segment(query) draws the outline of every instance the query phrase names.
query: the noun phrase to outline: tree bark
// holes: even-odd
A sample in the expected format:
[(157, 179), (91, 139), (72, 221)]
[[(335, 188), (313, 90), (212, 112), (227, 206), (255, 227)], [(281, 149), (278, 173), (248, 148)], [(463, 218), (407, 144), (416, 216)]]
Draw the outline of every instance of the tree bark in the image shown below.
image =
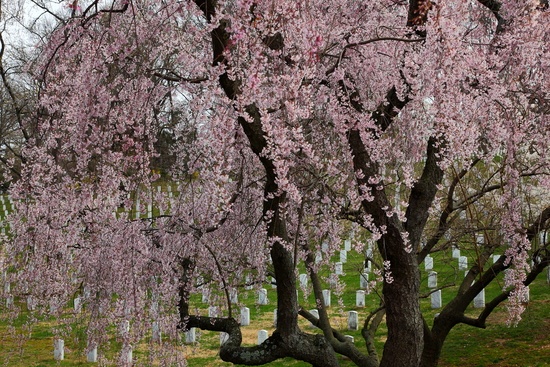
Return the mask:
[[(191, 327), (195, 326), (209, 330), (225, 331), (230, 335), (228, 341), (221, 346), (220, 357), (225, 361), (249, 365), (260, 365), (279, 358), (290, 357), (310, 363), (314, 366), (335, 367), (339, 365), (334, 349), (322, 335), (311, 335), (301, 332), (298, 326), (298, 307), (293, 255), (282, 243), (288, 239), (285, 219), (281, 212), (281, 207), (286, 199), (286, 194), (278, 189), (276, 171), (273, 161), (264, 155), (267, 144), (262, 127), (261, 116), (256, 106), (250, 105), (244, 110), (253, 120), (248, 122), (243, 116), (238, 118), (238, 122), (249, 142), (251, 150), (258, 158), (265, 169), (266, 177), (264, 192), (263, 212), (267, 227), (267, 239), (271, 246), (270, 253), (274, 268), (277, 287), (277, 328), (273, 335), (260, 345), (255, 347), (241, 347), (242, 339), (240, 329), (236, 321), (230, 318), (225, 319), (198, 317), (187, 317), (187, 324)], [(211, 33), (212, 39), (213, 65), (228, 64), (223, 51), (228, 47), (229, 35), (226, 30), (226, 25), (223, 20)], [(230, 100), (239, 96), (239, 80), (231, 80), (227, 72), (219, 77), (220, 86)], [(206, 20), (210, 21), (215, 14), (216, 0), (196, 0), (195, 2), (203, 12)]]
[[(389, 218), (383, 208), (391, 207), (383, 190), (379, 190), (368, 181), (369, 177), (376, 177), (377, 167), (370, 159), (362, 141), (358, 130), (350, 130), (348, 140), (353, 156), (353, 164), (355, 171), (361, 172), (357, 179), (358, 187), (369, 188), (373, 200), (362, 200), (362, 206), (365, 212), (371, 215), (377, 227), (386, 231), (378, 242), (378, 248), (384, 260), (388, 263), (390, 268), (385, 270), (387, 277), (383, 285), (383, 298), (386, 311), (386, 321), (388, 328), (388, 336), (380, 364), (381, 367), (406, 366), (416, 367), (419, 363), (422, 351), (423, 339), (423, 324), (418, 295), (420, 287), (420, 279), (415, 251), (406, 251), (402, 234), (406, 230), (395, 214)], [(390, 274), (393, 281), (389, 280)]]

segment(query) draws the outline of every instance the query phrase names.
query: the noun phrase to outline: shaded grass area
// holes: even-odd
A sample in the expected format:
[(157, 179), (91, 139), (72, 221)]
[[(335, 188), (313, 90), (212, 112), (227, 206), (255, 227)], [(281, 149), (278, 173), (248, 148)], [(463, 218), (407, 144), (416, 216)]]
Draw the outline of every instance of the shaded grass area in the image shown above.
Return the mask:
[[(444, 346), (440, 366), (447, 367), (496, 367), (531, 366), (535, 367), (550, 366), (550, 287), (542, 274), (531, 287), (531, 300), (521, 322), (515, 327), (508, 327), (505, 304), (501, 305), (488, 319), (487, 329), (478, 329), (464, 325), (458, 325), (451, 332)], [(84, 350), (86, 342), (82, 317), (79, 325), (74, 325), (72, 334), (65, 341), (65, 361), (58, 362), (53, 359), (53, 330), (56, 326), (55, 320), (45, 318), (29, 327), (28, 322), (28, 313), (23, 311), (16, 317), (9, 315), (3, 304), (0, 309), (0, 365), (17, 367), (38, 366), (91, 366), (86, 361)], [(332, 294), (332, 305), (329, 309), (334, 327), (355, 338), (355, 343), (361, 350), (366, 351), (359, 331), (347, 331), (347, 311), (358, 310), (361, 324), (370, 310), (376, 309), (380, 301), (375, 288), (367, 298), (366, 308), (355, 307), (355, 292), (359, 287), (359, 274), (363, 266), (363, 256), (353, 251), (348, 253), (348, 261), (344, 266), (345, 274), (340, 278), (347, 286), (341, 295)], [(270, 305), (257, 306), (255, 290), (239, 294), (239, 303), (250, 308), (251, 316), (251, 325), (243, 328), (243, 344), (252, 346), (256, 343), (258, 330), (265, 329), (270, 333), (274, 330), (273, 313), (276, 306), (276, 290), (266, 283)], [(190, 366), (232, 366), (219, 359), (219, 333), (200, 331), (198, 342), (193, 345), (168, 340), (164, 341), (175, 345), (187, 359)], [(444, 305), (452, 298), (464, 274), (456, 270), (456, 260), (444, 253), (434, 254), (435, 269), (438, 273), (439, 286), (450, 286), (442, 291)], [(162, 345), (153, 345), (146, 340), (134, 350), (135, 365), (153, 365), (164, 366), (162, 356), (154, 356), (155, 350), (162, 349)], [(112, 343), (100, 347), (99, 353), (103, 358), (100, 365), (115, 366), (120, 346), (113, 331)], [(430, 297), (421, 299), (421, 306), (429, 325), (438, 311), (430, 308)], [(299, 302), (307, 309), (312, 309), (316, 306), (314, 297), (299, 290)], [(502, 290), (501, 278), (486, 289), (487, 302)], [(380, 355), (384, 344), (386, 328), (383, 322), (376, 336), (376, 345)], [(285, 359), (268, 364), (272, 366), (307, 366), (307, 364), (289, 359)], [(193, 306), (201, 309), (206, 313), (207, 304), (201, 303), (201, 295), (195, 295), (192, 299)], [(427, 294), (427, 272), (422, 271), (422, 293)], [(302, 319), (300, 326), (308, 332), (319, 332)], [(340, 358), (341, 365), (345, 367), (354, 365), (344, 358)], [(474, 317), (479, 311), (470, 306), (468, 314)], [(323, 268), (320, 276), (329, 276), (330, 268)], [(25, 303), (16, 300), (16, 305), (25, 310)], [(325, 280), (324, 287), (330, 288), (329, 282)], [(339, 261), (336, 255), (331, 261)]]
[(451, 332), (443, 348), (441, 366), (446, 367), (470, 366), (491, 367), (525, 367), (530, 366), (535, 367), (550, 366), (550, 287), (540, 282), (531, 287), (531, 294), (536, 297), (528, 306), (522, 317), (524, 317), (516, 327), (507, 327), (506, 322), (507, 313), (502, 307), (489, 317), (487, 329), (477, 329), (464, 325), (457, 325)]

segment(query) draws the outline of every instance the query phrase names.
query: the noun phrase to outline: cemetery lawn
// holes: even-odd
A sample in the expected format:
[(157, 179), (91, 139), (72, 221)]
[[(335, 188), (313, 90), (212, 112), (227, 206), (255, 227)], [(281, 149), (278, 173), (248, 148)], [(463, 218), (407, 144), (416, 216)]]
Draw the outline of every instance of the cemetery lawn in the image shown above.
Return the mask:
[[(464, 325), (458, 325), (453, 329), (445, 342), (440, 363), (441, 367), (550, 367), (550, 289), (545, 272), (530, 286), (530, 302), (520, 323), (515, 327), (507, 327), (507, 312), (504, 303), (488, 318), (487, 329), (478, 329)], [(65, 361), (58, 362), (53, 359), (53, 329), (56, 325), (53, 319), (43, 319), (31, 328), (27, 326), (28, 314), (23, 300), (16, 299), (16, 306), (22, 310), (18, 315), (13, 315), (5, 308), (5, 297), (0, 305), (0, 366), (22, 367), (69, 366), (94, 366), (86, 361), (84, 351), (85, 343), (85, 313), (79, 319), (79, 325), (73, 325), (73, 335), (65, 340)], [(355, 293), (359, 288), (359, 273), (363, 267), (363, 256), (354, 251), (349, 251), (344, 266), (344, 275), (340, 277), (346, 287), (340, 297), (332, 291), (332, 305), (329, 309), (334, 327), (355, 338), (355, 343), (361, 350), (365, 350), (359, 331), (347, 331), (347, 312), (354, 310), (359, 313), (360, 325), (369, 311), (375, 309), (379, 303), (379, 289), (374, 289), (366, 299), (366, 307), (355, 307)], [(265, 284), (269, 300), (269, 305), (256, 305), (256, 290), (239, 292), (239, 302), (250, 309), (251, 325), (242, 328), (244, 345), (256, 344), (258, 330), (265, 329), (271, 334), (273, 330), (273, 311), (276, 306), (276, 293), (270, 284)], [(181, 354), (187, 356), (189, 366), (233, 366), (220, 360), (218, 355), (219, 333), (198, 331), (198, 342), (192, 345), (179, 344)], [(442, 289), (443, 305), (449, 302), (463, 277), (463, 271), (457, 271), (456, 260), (446, 253), (434, 253), (434, 270), (438, 272), (438, 284)], [(149, 360), (154, 360), (153, 365), (163, 366), (161, 359), (151, 358), (151, 354), (163, 347), (145, 340), (133, 350), (137, 365), (147, 365)], [(107, 346), (100, 347), (98, 354), (105, 356), (111, 361), (116, 360), (120, 345), (113, 334), (113, 341)], [(502, 290), (502, 278), (486, 287), (486, 298), (488, 302)], [(421, 299), (421, 306), (429, 324), (438, 310), (431, 310), (429, 296)], [(305, 309), (314, 309), (315, 301), (311, 294), (305, 294), (300, 288), (299, 299)], [(291, 366), (302, 367), (308, 364), (287, 359), (268, 364), (275, 367)], [(379, 354), (381, 355), (385, 336), (385, 324), (382, 322), (376, 340)], [(209, 305), (201, 303), (201, 294), (192, 296), (191, 303), (205, 311)], [(422, 293), (428, 295), (427, 274), (422, 264)], [(308, 332), (315, 332), (308, 322), (301, 320), (301, 327)], [(349, 361), (341, 357), (341, 366), (348, 367), (354, 365)], [(468, 315), (475, 316), (480, 311), (470, 306)], [(333, 269), (326, 267), (320, 275), (328, 276)], [(462, 252), (472, 261), (473, 256), (466, 250)], [(109, 363), (104, 360), (106, 366), (116, 366), (114, 362)], [(331, 261), (332, 265), (339, 260), (337, 255)], [(71, 315), (71, 309), (67, 305), (67, 315)], [(323, 285), (329, 289), (328, 281)]]

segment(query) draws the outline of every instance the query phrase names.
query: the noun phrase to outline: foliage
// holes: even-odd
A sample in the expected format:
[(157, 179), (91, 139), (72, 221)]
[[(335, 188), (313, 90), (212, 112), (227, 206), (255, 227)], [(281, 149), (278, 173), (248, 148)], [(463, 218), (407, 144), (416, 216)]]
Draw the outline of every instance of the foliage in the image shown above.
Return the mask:
[[(550, 256), (544, 231), (549, 221), (549, 150), (548, 5), (544, 2), (451, 1), (447, 3), (378, 1), (374, 3), (338, 1), (289, 2), (200, 0), (189, 2), (136, 0), (128, 1), (69, 3), (70, 16), (52, 33), (30, 73), (40, 84), (36, 132), (26, 143), (21, 181), (10, 191), (18, 207), (10, 222), (13, 239), (6, 247), (7, 258), (12, 259), (9, 275), (20, 291), (36, 297), (39, 308), (56, 310), (75, 294), (81, 294), (92, 313), (88, 336), (99, 343), (110, 320), (132, 317), (139, 322), (162, 319), (173, 336), (189, 326), (229, 333), (229, 340), (220, 348), (220, 358), (234, 363), (261, 364), (289, 356), (315, 365), (336, 366), (338, 353), (363, 366), (435, 366), (448, 332), (459, 323), (483, 328), (488, 315), (507, 297), (512, 321), (520, 320), (526, 288), (549, 263)], [(333, 327), (320, 300), (318, 324), (324, 336), (305, 334), (297, 324), (298, 314), (311, 319), (311, 315), (300, 309), (296, 295), (296, 268), (303, 262), (317, 300), (322, 299), (316, 254), (320, 252), (326, 262), (338, 248), (341, 236), (353, 231), (361, 235), (353, 243), (358, 252), (377, 245), (376, 265), (383, 284), (381, 308), (367, 318), (363, 332), (367, 353), (348, 343)], [(430, 326), (425, 326), (420, 307), (419, 265), (429, 253), (447, 249), (452, 243), (477, 255), (455, 296)], [(258, 286), (273, 274), (277, 284), (278, 328), (266, 342), (256, 347), (242, 347), (239, 327), (229, 301), (231, 292), (248, 283)], [(194, 314), (188, 297), (205, 283), (219, 286), (229, 317), (207, 317)], [(169, 179), (158, 191), (159, 174), (153, 162), (158, 155), (160, 126), (169, 126), (173, 147)], [(478, 316), (470, 317), (463, 313), (473, 298), (506, 269), (504, 289)], [(389, 335), (380, 361), (371, 339), (384, 313)], [(506, 252), (494, 265), (487, 260), (498, 249)], [(476, 232), (483, 232), (484, 242), (477, 241)], [(334, 279), (336, 292), (343, 285)], [(136, 331), (134, 341), (144, 336)]]

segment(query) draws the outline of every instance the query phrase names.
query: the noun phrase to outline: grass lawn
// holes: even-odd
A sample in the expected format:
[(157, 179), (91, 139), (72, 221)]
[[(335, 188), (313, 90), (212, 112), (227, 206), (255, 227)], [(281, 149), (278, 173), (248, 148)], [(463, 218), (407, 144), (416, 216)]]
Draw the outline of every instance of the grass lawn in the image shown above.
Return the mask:
[[(475, 367), (550, 366), (550, 286), (546, 282), (545, 276), (541, 275), (530, 288), (531, 300), (517, 328), (506, 326), (507, 315), (504, 303), (489, 317), (487, 329), (478, 329), (460, 324), (452, 330), (444, 346), (440, 366), (447, 367)], [(17, 367), (46, 366), (89, 366), (84, 355), (85, 341), (85, 313), (75, 322), (72, 336), (65, 340), (65, 361), (58, 362), (53, 359), (53, 330), (56, 325), (55, 320), (44, 319), (30, 327), (24, 302), (16, 299), (16, 305), (23, 311), (16, 317), (6, 310), (4, 297), (0, 310), (0, 365)], [(380, 301), (375, 291), (368, 295), (366, 308), (355, 308), (355, 292), (359, 287), (359, 272), (362, 268), (362, 255), (352, 251), (348, 253), (348, 261), (344, 266), (345, 275), (341, 278), (347, 286), (342, 295), (332, 295), (331, 313), (334, 327), (354, 337), (358, 347), (365, 351), (359, 331), (346, 331), (348, 311), (355, 310), (359, 312), (360, 324), (369, 311), (375, 308)], [(255, 290), (239, 294), (239, 303), (250, 308), (251, 325), (242, 328), (244, 345), (256, 344), (258, 330), (265, 329), (270, 333), (274, 330), (273, 321), (273, 311), (276, 306), (276, 290), (266, 283), (270, 304), (263, 306), (256, 305)], [(182, 356), (186, 356), (190, 366), (231, 366), (218, 358), (219, 333), (200, 331), (197, 343), (193, 345), (177, 344)], [(439, 286), (457, 283), (442, 291), (444, 304), (451, 299), (464, 273), (456, 271), (456, 259), (452, 259), (449, 254), (434, 254), (434, 270), (438, 272)], [(162, 346), (145, 341), (134, 348), (135, 365), (163, 365)], [(99, 365), (115, 365), (120, 345), (113, 332), (112, 342), (106, 346), (100, 346), (99, 354), (101, 358)], [(487, 302), (502, 289), (502, 280), (498, 279), (485, 290)], [(421, 304), (427, 320), (431, 321), (438, 310), (431, 310), (429, 298), (423, 298)], [(313, 309), (315, 304), (312, 296), (305, 297), (300, 289), (299, 300), (306, 309)], [(385, 324), (382, 324), (375, 339), (381, 355), (385, 336)], [(269, 366), (305, 366), (307, 364), (288, 359), (274, 362)], [(201, 303), (201, 295), (196, 295), (191, 299), (194, 306), (205, 310), (207, 305)], [(427, 293), (427, 273), (422, 271), (423, 293)], [(300, 324), (305, 331), (317, 332), (303, 319)], [(341, 358), (341, 366), (352, 366), (351, 362)], [(470, 306), (469, 312), (472, 317), (479, 311)], [(330, 272), (326, 267), (321, 273), (326, 276)], [(164, 343), (174, 343), (165, 337)]]

